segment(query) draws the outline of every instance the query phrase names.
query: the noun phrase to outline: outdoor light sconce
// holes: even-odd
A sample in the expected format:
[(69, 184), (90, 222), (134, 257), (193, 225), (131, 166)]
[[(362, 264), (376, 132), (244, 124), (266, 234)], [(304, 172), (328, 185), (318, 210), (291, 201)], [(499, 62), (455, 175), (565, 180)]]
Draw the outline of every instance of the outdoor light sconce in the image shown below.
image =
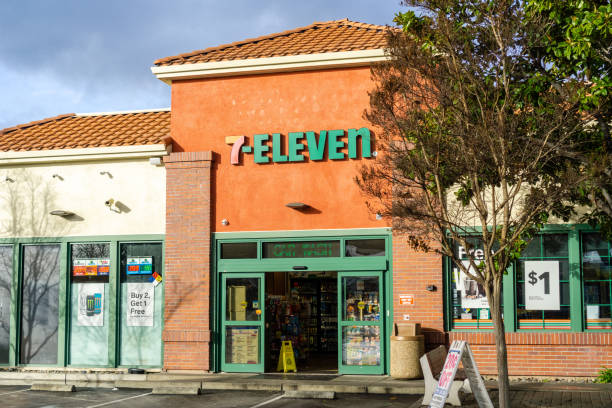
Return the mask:
[(53, 210), (48, 214), (63, 217), (68, 217), (74, 215), (74, 212), (63, 210)]
[(286, 206), (287, 207), (298, 210), (302, 210), (307, 208), (310, 207), (306, 204), (301, 202), (290, 202), (292, 203), (287, 203)]
[(162, 165), (162, 161), (160, 157), (150, 157), (149, 159), (149, 163), (152, 165), (156, 166), (160, 166)]
[(426, 288), (427, 291), (434, 292), (438, 289), (437, 288), (435, 285), (428, 285)]

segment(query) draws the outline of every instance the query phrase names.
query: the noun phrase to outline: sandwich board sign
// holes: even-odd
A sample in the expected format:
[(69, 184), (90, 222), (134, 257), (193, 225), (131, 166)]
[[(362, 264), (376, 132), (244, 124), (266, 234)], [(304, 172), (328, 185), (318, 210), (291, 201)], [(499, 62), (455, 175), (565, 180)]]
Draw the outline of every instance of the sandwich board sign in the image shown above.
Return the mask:
[(467, 375), (473, 393), (479, 407), (484, 408), (493, 408), (493, 405), (480, 375), (475, 361), (469, 345), (466, 341), (453, 341), (450, 348), (441, 373), (438, 384), (433, 394), (429, 408), (443, 408), (447, 398), (459, 365), (459, 361), (463, 363), (463, 367)]

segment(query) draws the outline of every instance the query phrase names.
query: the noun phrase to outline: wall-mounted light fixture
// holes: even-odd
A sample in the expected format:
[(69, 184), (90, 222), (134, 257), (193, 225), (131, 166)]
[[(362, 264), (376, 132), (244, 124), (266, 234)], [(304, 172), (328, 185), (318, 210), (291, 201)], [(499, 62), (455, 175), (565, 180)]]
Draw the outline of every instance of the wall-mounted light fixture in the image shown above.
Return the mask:
[(69, 211), (65, 210), (53, 210), (48, 214), (63, 217), (68, 217), (74, 215), (74, 212)]
[(286, 206), (290, 208), (300, 210), (300, 209), (304, 209), (309, 207), (310, 206), (306, 204), (301, 202), (291, 202), (286, 204)]
[(437, 288), (435, 285), (428, 285), (426, 288), (427, 291), (434, 292), (438, 289)]
[(230, 222), (226, 219), (222, 219), (221, 222), (222, 225), (227, 226), (229, 223)]
[(162, 165), (162, 161), (160, 157), (150, 157), (149, 159), (149, 163), (152, 165), (156, 166), (160, 166)]

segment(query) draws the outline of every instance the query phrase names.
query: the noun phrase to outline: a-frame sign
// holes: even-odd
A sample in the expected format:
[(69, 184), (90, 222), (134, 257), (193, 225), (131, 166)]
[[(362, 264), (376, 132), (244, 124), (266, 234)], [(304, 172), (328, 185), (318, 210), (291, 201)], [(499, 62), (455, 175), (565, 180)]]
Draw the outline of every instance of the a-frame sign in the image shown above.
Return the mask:
[(453, 341), (450, 348), (441, 373), (437, 387), (433, 394), (429, 407), (432, 408), (443, 408), (447, 398), (460, 362), (461, 362), (470, 382), (471, 389), (480, 408), (494, 408), (486, 389), (485, 385), (479, 372), (471, 350), (468, 343), (464, 341)]

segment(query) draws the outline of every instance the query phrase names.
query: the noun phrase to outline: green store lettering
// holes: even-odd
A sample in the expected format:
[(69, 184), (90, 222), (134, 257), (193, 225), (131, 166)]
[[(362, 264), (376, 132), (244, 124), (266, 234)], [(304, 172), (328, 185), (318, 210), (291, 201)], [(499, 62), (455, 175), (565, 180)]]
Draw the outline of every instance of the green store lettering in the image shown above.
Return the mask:
[[(372, 154), (370, 130), (364, 127), (359, 129), (337, 130), (320, 130), (318, 137), (314, 131), (298, 132), (289, 132), (285, 138), (281, 133), (265, 134), (257, 134), (253, 136), (253, 146), (244, 145), (240, 146), (242, 153), (248, 154), (253, 153), (254, 162), (259, 164), (292, 162), (319, 161), (324, 160), (326, 150), (328, 160), (358, 159), (358, 147), (360, 143), (362, 158), (371, 158)], [(308, 153), (307, 158), (304, 153)]]

